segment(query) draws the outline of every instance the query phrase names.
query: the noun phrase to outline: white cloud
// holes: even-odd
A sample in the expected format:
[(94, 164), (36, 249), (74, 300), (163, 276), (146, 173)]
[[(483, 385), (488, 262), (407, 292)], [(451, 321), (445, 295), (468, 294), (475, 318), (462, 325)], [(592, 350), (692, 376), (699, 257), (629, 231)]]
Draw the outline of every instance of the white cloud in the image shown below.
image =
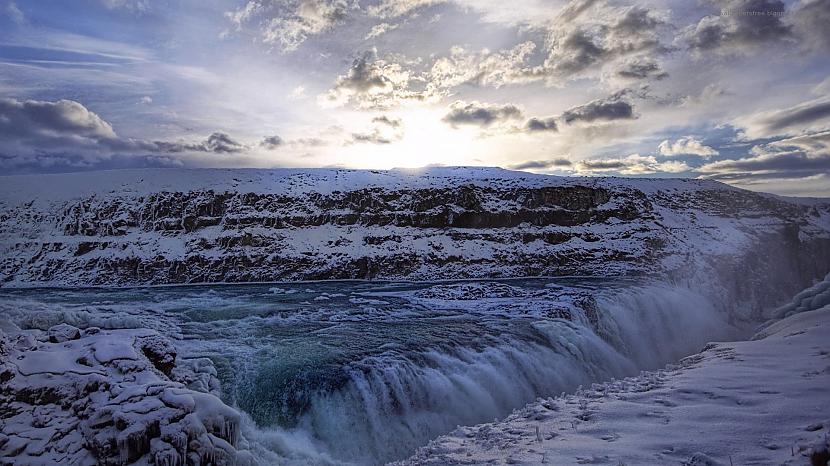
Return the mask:
[(304, 86), (297, 86), (289, 93), (288, 97), (291, 99), (296, 100), (301, 99), (306, 97), (306, 90)]
[(384, 22), (373, 26), (370, 30), (365, 37), (366, 40), (372, 39), (378, 37), (391, 31), (398, 28), (401, 24), (392, 24)]
[(7, 3), (5, 10), (6, 15), (16, 24), (20, 25), (26, 23), (26, 18), (23, 12), (18, 7), (15, 2), (11, 1)]
[(370, 16), (386, 19), (399, 17), (405, 15), (418, 9), (447, 2), (445, 0), (382, 0), (376, 5), (371, 6), (366, 10)]
[(660, 162), (653, 156), (645, 156), (638, 154), (632, 154), (624, 157), (581, 160), (576, 164), (575, 169), (578, 173), (605, 173), (610, 172), (619, 173), (623, 175), (645, 175), (661, 173), (666, 173), (675, 174), (691, 170), (693, 168), (682, 162), (674, 161)]
[(719, 152), (711, 147), (705, 145), (698, 139), (692, 136), (686, 136), (678, 139), (674, 142), (667, 140), (662, 141), (658, 146), (658, 152), (662, 155), (666, 156), (693, 155), (706, 158), (719, 154)]

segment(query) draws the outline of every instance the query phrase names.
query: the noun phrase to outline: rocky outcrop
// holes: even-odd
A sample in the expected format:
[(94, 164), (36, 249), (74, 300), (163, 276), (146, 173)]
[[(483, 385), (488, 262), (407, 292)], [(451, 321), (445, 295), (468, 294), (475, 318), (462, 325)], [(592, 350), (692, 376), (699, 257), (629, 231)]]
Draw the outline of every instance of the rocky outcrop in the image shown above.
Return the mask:
[(212, 385), (203, 381), (216, 375), (200, 360), (177, 360), (175, 348), (163, 337), (149, 330), (102, 330), (92, 327), (82, 330), (62, 323), (45, 332), (33, 330), (12, 335), (0, 333), (0, 464), (126, 465), (131, 464), (180, 465), (253, 465), (252, 456), (244, 449), (245, 441), (240, 435), (240, 414), (219, 401), (215, 394), (193, 389)]

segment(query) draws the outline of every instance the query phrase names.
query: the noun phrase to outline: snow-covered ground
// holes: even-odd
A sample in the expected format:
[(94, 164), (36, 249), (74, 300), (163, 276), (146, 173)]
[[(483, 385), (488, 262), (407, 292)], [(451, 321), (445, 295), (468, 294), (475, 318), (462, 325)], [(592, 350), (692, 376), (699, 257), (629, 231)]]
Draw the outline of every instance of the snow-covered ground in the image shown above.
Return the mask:
[(764, 326), (751, 341), (708, 344), (705, 350), (663, 370), (643, 373), (639, 376), (586, 387), (571, 395), (541, 400), (515, 412), (504, 421), (460, 428), (420, 449), (415, 456), (399, 464), (414, 465), (483, 464), (638, 464), (730, 465), (827, 464), (830, 426), (830, 278), (797, 296), (793, 303), (779, 309), (778, 313), (787, 317)]

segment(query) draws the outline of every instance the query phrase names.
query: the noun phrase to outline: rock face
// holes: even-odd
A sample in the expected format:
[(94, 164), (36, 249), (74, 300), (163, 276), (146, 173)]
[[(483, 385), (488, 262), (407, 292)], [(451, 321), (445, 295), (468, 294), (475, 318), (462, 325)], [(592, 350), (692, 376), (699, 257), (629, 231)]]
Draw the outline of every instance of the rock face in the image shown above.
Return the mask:
[[(240, 414), (222, 403), (214, 394), (187, 388), (186, 380), (203, 380), (216, 375), (208, 371), (195, 372), (194, 368), (205, 367), (202, 361), (176, 361), (175, 349), (166, 339), (149, 330), (125, 330), (103, 331), (93, 327), (82, 330), (62, 323), (45, 332), (29, 331), (13, 336), (0, 334), (0, 464), (71, 464), (106, 465), (149, 464), (163, 465), (252, 464), (252, 457), (240, 447), (245, 443), (240, 437)], [(196, 387), (207, 384), (189, 384)]]
[[(715, 182), (674, 180), (581, 179), (531, 175), (495, 169), (435, 169), (421, 173), (332, 170), (146, 170), (115, 172), (94, 181), (87, 175), (55, 175), (47, 180), (12, 176), (0, 191), (1, 241), (0, 282), (8, 285), (114, 285), (364, 278), (415, 279), (557, 275), (622, 275), (685, 271), (690, 264), (704, 262), (728, 276), (743, 277), (742, 269), (786, 269), (789, 291), (799, 290), (806, 280), (825, 274), (830, 258), (830, 204), (789, 200), (736, 189)], [(32, 185), (55, 184), (54, 189), (28, 187)]]

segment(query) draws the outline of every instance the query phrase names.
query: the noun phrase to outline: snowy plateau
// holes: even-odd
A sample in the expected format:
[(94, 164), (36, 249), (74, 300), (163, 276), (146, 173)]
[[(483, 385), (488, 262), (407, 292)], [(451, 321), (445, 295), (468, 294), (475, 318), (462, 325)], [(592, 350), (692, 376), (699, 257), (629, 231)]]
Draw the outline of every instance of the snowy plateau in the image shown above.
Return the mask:
[(331, 169), (225, 170), (163, 169), (0, 177), (0, 465), (396, 464), (827, 465), (830, 421), (830, 200), (783, 197), (748, 191), (707, 180), (552, 177), (490, 168), (443, 167), (414, 170), (367, 171)]

